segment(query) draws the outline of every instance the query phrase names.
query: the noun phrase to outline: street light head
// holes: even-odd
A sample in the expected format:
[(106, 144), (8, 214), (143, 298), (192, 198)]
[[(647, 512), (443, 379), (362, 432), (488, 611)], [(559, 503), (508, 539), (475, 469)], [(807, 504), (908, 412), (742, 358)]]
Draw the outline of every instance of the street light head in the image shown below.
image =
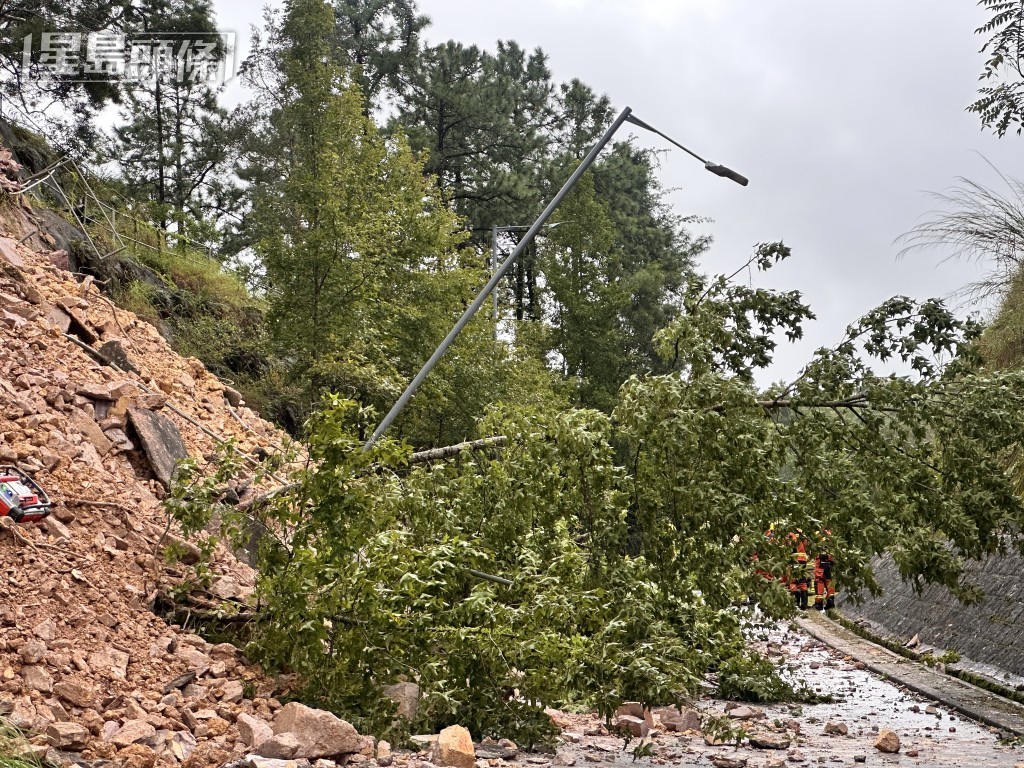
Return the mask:
[(746, 177), (722, 165), (706, 162), (705, 165), (706, 170), (718, 176), (730, 179), (744, 187), (748, 185), (749, 181)]
[(718, 176), (730, 179), (742, 186), (747, 186), (749, 182), (747, 178), (736, 172), (724, 166), (710, 162), (651, 125), (631, 114), (627, 114), (626, 121), (660, 136), (687, 153), (705, 165), (705, 169)]

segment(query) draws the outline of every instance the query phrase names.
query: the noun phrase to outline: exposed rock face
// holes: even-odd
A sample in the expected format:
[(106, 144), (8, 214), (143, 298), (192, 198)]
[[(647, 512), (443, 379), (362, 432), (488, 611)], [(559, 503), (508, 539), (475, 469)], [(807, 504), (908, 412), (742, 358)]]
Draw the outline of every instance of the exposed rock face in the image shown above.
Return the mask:
[(462, 726), (454, 725), (446, 728), (441, 731), (435, 744), (431, 756), (431, 761), (434, 765), (452, 768), (475, 768), (475, 754), (473, 742), (469, 731)]
[[(290, 702), (279, 711), (274, 719), (273, 730), (275, 735), (287, 733), (294, 734), (300, 746), (294, 756), (312, 759), (359, 752), (363, 746), (361, 738), (352, 725), (328, 712), (308, 707), (297, 702)], [(465, 768), (474, 768), (472, 764)]]

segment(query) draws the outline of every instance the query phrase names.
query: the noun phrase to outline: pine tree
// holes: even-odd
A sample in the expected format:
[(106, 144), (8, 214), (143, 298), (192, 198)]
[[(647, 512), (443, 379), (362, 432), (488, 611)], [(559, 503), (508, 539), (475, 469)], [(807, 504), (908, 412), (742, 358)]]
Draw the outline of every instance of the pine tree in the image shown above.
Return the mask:
[[(231, 181), (227, 178), (234, 136), (226, 111), (219, 104), (214, 84), (186, 66), (155, 67), (152, 76), (126, 89), (122, 124), (116, 128), (108, 154), (118, 164), (124, 185), (131, 198), (146, 202), (151, 220), (165, 230), (173, 225), (177, 233), (208, 243), (216, 238), (215, 223), (224, 208)], [(177, 39), (198, 38), (215, 43), (211, 57), (215, 64), (229, 54), (218, 34), (210, 0), (147, 0), (145, 6), (135, 9), (136, 37)]]

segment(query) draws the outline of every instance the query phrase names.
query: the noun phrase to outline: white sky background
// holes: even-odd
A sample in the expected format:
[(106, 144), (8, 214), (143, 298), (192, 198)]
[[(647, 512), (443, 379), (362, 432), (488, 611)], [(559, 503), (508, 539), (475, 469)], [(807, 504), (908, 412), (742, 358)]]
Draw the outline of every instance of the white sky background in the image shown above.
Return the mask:
[[(780, 347), (776, 363), (761, 383), (794, 376), (816, 347), (836, 343), (848, 322), (892, 295), (947, 296), (979, 275), (977, 265), (940, 262), (942, 254), (921, 252), (898, 261), (893, 241), (936, 207), (926, 193), (944, 190), (960, 175), (994, 186), (1001, 183), (985, 158), (1010, 177), (1019, 174), (1024, 137), (993, 138), (965, 108), (975, 97), (982, 39), (972, 32), (987, 16), (969, 0), (538, 0), (419, 0), (419, 9), (433, 20), (425, 35), (431, 44), (453, 39), (494, 50), (497, 39), (514, 39), (525, 48), (543, 47), (555, 80), (578, 78), (690, 148), (751, 178), (747, 189), (705, 172), (696, 161), (675, 148), (663, 156), (659, 175), (678, 214), (711, 217), (715, 223), (701, 227), (716, 239), (702, 266), (708, 272), (731, 272), (747, 259), (754, 243), (782, 239), (793, 249), (793, 259), (754, 281), (759, 285), (801, 290), (818, 316), (799, 345)], [(259, 17), (254, 5), (240, 0), (215, 0), (220, 28), (244, 33)], [(637, 134), (641, 146), (667, 147), (657, 136)]]

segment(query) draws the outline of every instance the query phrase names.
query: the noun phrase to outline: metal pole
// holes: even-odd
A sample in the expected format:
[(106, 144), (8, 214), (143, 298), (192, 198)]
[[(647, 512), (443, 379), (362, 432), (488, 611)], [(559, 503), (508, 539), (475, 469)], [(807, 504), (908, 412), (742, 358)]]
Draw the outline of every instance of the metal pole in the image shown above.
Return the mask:
[(426, 377), (443, 356), (462, 330), (469, 322), (498, 283), (517, 261), (540, 229), (584, 173), (593, 163), (601, 151), (633, 111), (627, 106), (606, 131), (540, 215), (514, 250), (493, 273), (490, 280), (478, 294), (448, 334), (411, 382), (365, 444), (363, 449), (368, 451), (387, 430), (408, 403)]
[[(496, 224), (492, 226), (492, 249), (491, 254), (492, 278), (497, 273), (498, 267), (498, 227)], [(492, 291), (493, 305), (493, 310), (492, 314), (495, 325), (494, 336), (496, 341), (498, 334), (497, 326), (498, 320), (498, 295), (496, 291)]]

